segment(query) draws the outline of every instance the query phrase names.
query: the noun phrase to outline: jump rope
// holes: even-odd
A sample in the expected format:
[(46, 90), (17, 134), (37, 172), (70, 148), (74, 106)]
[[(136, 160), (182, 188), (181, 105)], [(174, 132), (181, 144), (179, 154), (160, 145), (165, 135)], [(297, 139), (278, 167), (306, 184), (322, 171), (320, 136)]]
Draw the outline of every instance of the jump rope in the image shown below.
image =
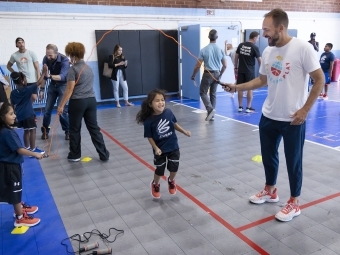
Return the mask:
[[(43, 147), (43, 149), (47, 149), (45, 157), (50, 157), (53, 159), (59, 159), (60, 157), (58, 153), (59, 147), (58, 136), (55, 135), (58, 127), (58, 118), (55, 118), (54, 122), (50, 128), (51, 132), (51, 136), (50, 141), (46, 138), (46, 143)], [(163, 31), (159, 29), (153, 27), (147, 24), (142, 24), (134, 22), (131, 22), (123, 24), (119, 24), (113, 27), (112, 29), (105, 32), (95, 45), (93, 46), (89, 56), (85, 62), (86, 64), (92, 55), (94, 53), (93, 52), (99, 43), (103, 40), (105, 36), (112, 32), (117, 28), (115, 27), (123, 26), (127, 26), (132, 24), (145, 26), (151, 28), (152, 30), (156, 30), (166, 37), (172, 40), (176, 43), (183, 49), (188, 52), (189, 55), (197, 60), (201, 62), (197, 57), (193, 54), (184, 46), (180, 43), (173, 37), (167, 34)], [(218, 83), (224, 86), (219, 80), (215, 78), (213, 74), (207, 69), (204, 66), (204, 70), (212, 77), (213, 81)], [(41, 116), (43, 116), (43, 108), (41, 107), (40, 111), (40, 115), (38, 119), (38, 122), (40, 122), (46, 134), (46, 129), (42, 125), (42, 120)], [(56, 142), (57, 146), (55, 153), (51, 153), (54, 136), (56, 138)], [(77, 79), (75, 82), (75, 86), (79, 81), (80, 77), (82, 73), (86, 67), (86, 65), (84, 65), (80, 71)], [(192, 79), (194, 86), (198, 87), (198, 86), (195, 80), (193, 80)]]

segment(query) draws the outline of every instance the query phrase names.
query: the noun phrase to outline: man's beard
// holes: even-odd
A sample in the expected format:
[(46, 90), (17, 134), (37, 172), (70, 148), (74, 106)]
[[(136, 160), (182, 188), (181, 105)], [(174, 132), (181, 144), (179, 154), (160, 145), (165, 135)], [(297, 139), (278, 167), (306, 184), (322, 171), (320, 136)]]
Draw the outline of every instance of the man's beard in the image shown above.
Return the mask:
[(279, 35), (276, 31), (274, 35), (275, 36), (268, 38), (270, 37), (267, 37), (268, 41), (268, 45), (271, 46), (276, 46), (277, 42), (279, 39)]

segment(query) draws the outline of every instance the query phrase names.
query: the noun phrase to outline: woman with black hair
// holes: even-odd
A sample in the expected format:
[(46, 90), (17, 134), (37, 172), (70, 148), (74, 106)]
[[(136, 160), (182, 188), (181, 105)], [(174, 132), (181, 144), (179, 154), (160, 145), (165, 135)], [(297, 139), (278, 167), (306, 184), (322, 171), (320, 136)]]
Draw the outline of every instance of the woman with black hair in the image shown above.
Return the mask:
[(122, 47), (119, 45), (115, 45), (112, 55), (109, 55), (109, 59), (108, 66), (113, 69), (111, 77), (111, 80), (113, 85), (114, 93), (114, 97), (118, 108), (122, 107), (121, 106), (119, 102), (119, 94), (118, 89), (120, 84), (123, 90), (123, 96), (125, 103), (126, 106), (132, 106), (133, 104), (128, 101), (128, 86), (126, 80), (126, 74), (125, 70), (127, 67), (127, 60), (126, 60), (124, 55), (123, 54)]

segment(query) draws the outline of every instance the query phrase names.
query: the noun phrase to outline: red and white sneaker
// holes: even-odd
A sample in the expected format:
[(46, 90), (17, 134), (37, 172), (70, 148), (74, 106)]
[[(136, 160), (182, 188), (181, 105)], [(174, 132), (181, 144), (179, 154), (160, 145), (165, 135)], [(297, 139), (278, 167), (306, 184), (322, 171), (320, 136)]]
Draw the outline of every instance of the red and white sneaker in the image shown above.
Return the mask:
[(270, 193), (266, 185), (264, 189), (265, 190), (263, 190), (255, 195), (254, 195), (249, 198), (250, 202), (257, 204), (261, 204), (267, 202), (278, 202), (279, 200), (279, 198), (277, 194), (277, 189), (275, 188), (273, 192), (274, 193)]
[[(31, 206), (25, 203), (26, 202), (21, 202), (22, 211), (27, 213), (29, 215), (36, 213), (38, 211), (38, 207), (36, 206)], [(16, 216), (14, 212), (13, 217), (15, 217)]]
[(21, 219), (19, 219), (16, 217), (14, 224), (15, 227), (25, 226), (32, 227), (36, 225), (40, 222), (40, 220), (39, 218), (35, 218), (31, 216), (28, 216), (26, 212), (23, 212), (23, 215)]
[(323, 99), (324, 100), (328, 100), (328, 98), (327, 94), (323, 94), (322, 100)]
[(322, 93), (321, 92), (318, 98), (320, 99), (323, 99), (324, 94)]
[(160, 184), (155, 184), (153, 180), (152, 180), (150, 184), (151, 192), (152, 197), (158, 199), (161, 197), (160, 190)]
[(177, 187), (175, 181), (175, 180), (170, 181), (169, 177), (167, 178), (168, 186), (168, 190), (171, 195), (175, 195), (177, 191)]
[(301, 211), (298, 204), (294, 204), (294, 202), (291, 198), (284, 206), (282, 210), (275, 215), (275, 218), (280, 221), (286, 222), (290, 221), (295, 217), (301, 214)]

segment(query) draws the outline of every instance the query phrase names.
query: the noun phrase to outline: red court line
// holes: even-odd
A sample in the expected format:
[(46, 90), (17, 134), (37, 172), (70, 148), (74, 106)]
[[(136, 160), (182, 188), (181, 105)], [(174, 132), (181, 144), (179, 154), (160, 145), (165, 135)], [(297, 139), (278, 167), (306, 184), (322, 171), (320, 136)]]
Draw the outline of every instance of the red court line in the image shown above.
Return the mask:
[[(269, 255), (269, 253), (267, 252), (247, 237), (243, 234), (242, 235), (241, 231), (235, 228), (208, 207), (202, 203), (188, 192), (182, 188), (178, 185), (177, 184), (177, 189), (188, 198), (211, 216), (221, 224), (224, 226), (239, 238), (247, 244), (256, 251), (261, 254), (265, 255)], [(105, 130), (101, 129), (102, 134), (103, 133), (109, 138), (123, 149), (141, 163), (147, 167), (151, 170), (154, 171), (154, 167), (149, 164), (124, 145), (121, 143)], [(165, 179), (164, 176), (163, 179)]]
[[(300, 206), (300, 209), (304, 209), (315, 205), (329, 200), (340, 196), (340, 192), (337, 193), (312, 201)], [(243, 226), (236, 228), (236, 230), (241, 231), (243, 231), (256, 226), (260, 225), (276, 218), (275, 217), (274, 215), (259, 220)]]

